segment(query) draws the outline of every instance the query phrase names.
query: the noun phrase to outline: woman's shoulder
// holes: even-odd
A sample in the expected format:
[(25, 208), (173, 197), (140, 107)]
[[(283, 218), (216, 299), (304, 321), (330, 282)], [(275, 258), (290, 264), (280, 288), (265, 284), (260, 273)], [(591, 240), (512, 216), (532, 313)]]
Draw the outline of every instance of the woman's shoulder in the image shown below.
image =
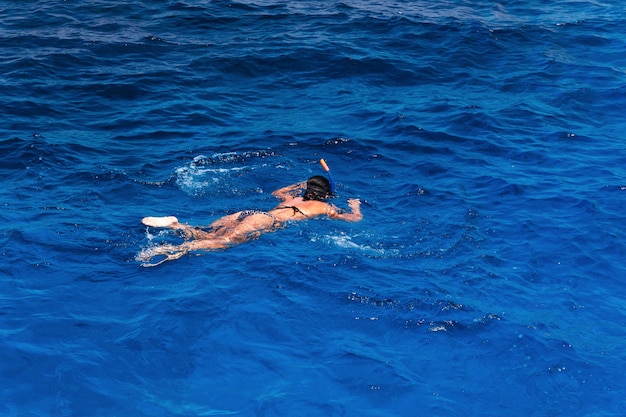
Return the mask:
[(325, 201), (313, 200), (309, 200), (307, 201), (302, 201), (298, 206), (303, 210), (307, 211), (311, 215), (330, 215), (336, 211), (336, 207), (331, 204)]

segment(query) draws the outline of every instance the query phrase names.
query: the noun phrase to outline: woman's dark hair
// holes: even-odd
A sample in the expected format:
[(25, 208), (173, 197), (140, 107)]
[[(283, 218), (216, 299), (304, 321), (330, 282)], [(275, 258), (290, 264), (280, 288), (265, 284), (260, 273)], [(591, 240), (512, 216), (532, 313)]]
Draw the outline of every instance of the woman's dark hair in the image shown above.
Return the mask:
[(329, 180), (325, 177), (321, 176), (313, 176), (307, 180), (307, 187), (303, 197), (304, 200), (316, 200), (321, 201), (329, 197), (331, 193), (331, 189)]

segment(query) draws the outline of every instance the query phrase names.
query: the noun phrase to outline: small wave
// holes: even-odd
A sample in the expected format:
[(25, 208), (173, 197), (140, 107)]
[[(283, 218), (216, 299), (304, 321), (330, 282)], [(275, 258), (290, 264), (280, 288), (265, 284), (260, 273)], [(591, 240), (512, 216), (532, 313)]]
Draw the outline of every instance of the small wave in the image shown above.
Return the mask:
[(268, 164), (256, 162), (255, 159), (273, 156), (272, 152), (257, 151), (240, 153), (234, 152), (216, 153), (209, 157), (202, 155), (195, 156), (190, 163), (175, 169), (175, 183), (181, 190), (193, 197), (198, 197), (208, 194), (214, 195), (219, 194), (224, 195), (241, 194), (251, 187), (238, 179), (254, 170), (263, 167)]
[(331, 244), (342, 248), (356, 251), (370, 256), (379, 257), (389, 257), (398, 255), (399, 251), (395, 249), (391, 249), (380, 247), (376, 247), (366, 243), (358, 243), (352, 239), (357, 238), (361, 236), (353, 236), (349, 235), (344, 232), (340, 232), (339, 234), (313, 238), (312, 241), (323, 240)]

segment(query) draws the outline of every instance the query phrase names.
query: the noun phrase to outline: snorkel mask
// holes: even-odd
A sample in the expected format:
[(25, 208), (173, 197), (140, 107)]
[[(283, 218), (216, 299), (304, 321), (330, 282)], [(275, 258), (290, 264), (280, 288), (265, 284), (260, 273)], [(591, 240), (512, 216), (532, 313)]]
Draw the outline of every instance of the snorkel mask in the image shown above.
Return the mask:
[(304, 200), (315, 200), (322, 201), (327, 198), (332, 194), (330, 181), (326, 177), (320, 176), (313, 176), (307, 180), (307, 185), (303, 197)]

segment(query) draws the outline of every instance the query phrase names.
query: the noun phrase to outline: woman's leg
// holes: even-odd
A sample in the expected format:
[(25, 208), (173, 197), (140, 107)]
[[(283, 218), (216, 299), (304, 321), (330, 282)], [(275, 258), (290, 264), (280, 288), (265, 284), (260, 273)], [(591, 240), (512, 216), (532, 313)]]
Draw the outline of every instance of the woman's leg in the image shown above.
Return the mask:
[(142, 224), (153, 227), (166, 227), (175, 230), (181, 230), (185, 235), (185, 239), (207, 239), (211, 238), (211, 233), (205, 231), (199, 228), (179, 223), (177, 218), (173, 216), (169, 216), (165, 217), (146, 217), (142, 219)]
[[(204, 231), (198, 228), (179, 223), (176, 217), (172, 216), (166, 217), (146, 217), (141, 221), (146, 225), (154, 227), (166, 227), (176, 230), (181, 230), (189, 240), (179, 245), (167, 244), (144, 249), (136, 258), (143, 262), (141, 266), (155, 266), (166, 261), (178, 259), (191, 251), (225, 249), (258, 237), (263, 233), (275, 230), (280, 224), (274, 217), (265, 213), (253, 213), (239, 221), (239, 214), (236, 213), (218, 220), (212, 224), (222, 226), (216, 230), (209, 232)], [(149, 263), (155, 256), (166, 256), (162, 260), (156, 263)]]
[[(230, 246), (227, 241), (218, 238), (216, 239), (209, 239), (188, 241), (178, 245), (166, 244), (147, 248), (143, 250), (137, 255), (136, 259), (142, 262), (141, 266), (155, 266), (167, 261), (179, 259), (181, 257), (190, 252), (200, 250), (211, 250), (224, 249)], [(152, 259), (160, 256), (164, 256), (164, 258), (154, 263), (149, 263)]]
[[(183, 248), (168, 244), (166, 245), (156, 246), (143, 249), (137, 256), (135, 260), (142, 261), (141, 266), (148, 267), (156, 266), (164, 262), (177, 259), (185, 255), (188, 251)], [(164, 258), (159, 261), (151, 263), (152, 258), (164, 255)]]

